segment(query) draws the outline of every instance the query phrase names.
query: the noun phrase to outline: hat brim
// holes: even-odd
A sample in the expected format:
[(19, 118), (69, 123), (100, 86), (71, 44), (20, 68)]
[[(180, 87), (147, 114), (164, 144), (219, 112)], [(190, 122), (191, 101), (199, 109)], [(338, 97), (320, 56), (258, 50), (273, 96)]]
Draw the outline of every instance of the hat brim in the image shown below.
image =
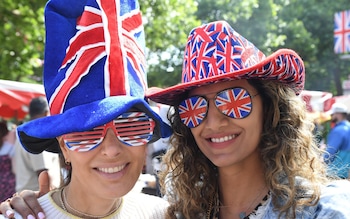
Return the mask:
[(302, 59), (300, 57), (295, 51), (288, 49), (280, 49), (266, 58), (261, 62), (248, 68), (203, 79), (179, 84), (165, 89), (153, 87), (148, 89), (146, 94), (147, 98), (159, 103), (170, 105), (176, 105), (184, 96), (187, 92), (197, 87), (223, 81), (246, 79), (272, 80), (289, 85), (298, 96), (303, 89), (305, 78), (304, 73), (305, 71)]
[(101, 100), (71, 108), (63, 113), (52, 116), (44, 117), (27, 122), (17, 128), (17, 134), (22, 145), (28, 152), (36, 154), (43, 152), (44, 150), (56, 153), (60, 152), (59, 145), (56, 137), (73, 132), (86, 131), (98, 126), (102, 125), (112, 120), (132, 108), (138, 109), (147, 113), (156, 123), (154, 134), (152, 141), (158, 140), (160, 138), (169, 137), (172, 132), (170, 127), (164, 122), (162, 120), (158, 114), (154, 112), (146, 101), (140, 98), (129, 96), (111, 96)]

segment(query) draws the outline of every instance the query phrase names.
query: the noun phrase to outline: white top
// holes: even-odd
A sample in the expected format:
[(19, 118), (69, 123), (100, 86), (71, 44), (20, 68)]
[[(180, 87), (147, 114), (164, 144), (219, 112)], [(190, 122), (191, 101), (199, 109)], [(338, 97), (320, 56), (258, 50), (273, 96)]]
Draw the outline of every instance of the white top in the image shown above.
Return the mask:
[(0, 156), (7, 155), (12, 158), (13, 157), (15, 153), (15, 149), (13, 145), (6, 141), (4, 141), (2, 147), (0, 149)]
[[(105, 218), (112, 219), (165, 219), (165, 213), (168, 206), (168, 202), (159, 197), (154, 196), (135, 192), (131, 192), (123, 197), (123, 201), (119, 209), (115, 213)], [(79, 218), (65, 211), (56, 204), (51, 197), (53, 190), (47, 194), (39, 198), (39, 202), (44, 210), (47, 219), (68, 219), (72, 218), (77, 219)], [(17, 212), (14, 218), (18, 219), (22, 218)], [(0, 215), (0, 219), (6, 218), (2, 215)]]
[(47, 169), (49, 172), (51, 186), (58, 187), (60, 182), (60, 172), (59, 159), (58, 154), (51, 153), (45, 151), (39, 154), (34, 154), (27, 152), (17, 140), (15, 144), (14, 167), (15, 173), (20, 173), (16, 175), (16, 191), (21, 191), (26, 189), (35, 191), (39, 190), (38, 178), (37, 171)]

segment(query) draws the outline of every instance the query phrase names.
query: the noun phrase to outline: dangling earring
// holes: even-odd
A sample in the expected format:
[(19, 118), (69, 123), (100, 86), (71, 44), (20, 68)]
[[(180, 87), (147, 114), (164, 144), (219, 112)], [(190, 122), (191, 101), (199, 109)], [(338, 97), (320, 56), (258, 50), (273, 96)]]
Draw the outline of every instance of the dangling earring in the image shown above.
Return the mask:
[(70, 162), (66, 160), (65, 161), (65, 168), (67, 171), (71, 170), (71, 162)]

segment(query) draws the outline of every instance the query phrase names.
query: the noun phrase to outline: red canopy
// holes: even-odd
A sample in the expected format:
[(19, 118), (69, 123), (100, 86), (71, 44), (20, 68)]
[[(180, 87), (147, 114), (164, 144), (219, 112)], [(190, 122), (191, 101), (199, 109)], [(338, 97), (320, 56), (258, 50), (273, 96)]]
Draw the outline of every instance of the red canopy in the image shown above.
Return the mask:
[(300, 95), (304, 101), (305, 101), (308, 112), (323, 112), (328, 111), (324, 108), (326, 108), (326, 102), (332, 98), (332, 93), (329, 92), (317, 91), (303, 90)]
[(43, 85), (12, 81), (4, 80), (0, 80), (0, 117), (7, 119), (12, 118), (19, 120), (23, 120), (28, 113), (28, 106), (32, 98), (39, 96), (45, 96), (44, 88)]

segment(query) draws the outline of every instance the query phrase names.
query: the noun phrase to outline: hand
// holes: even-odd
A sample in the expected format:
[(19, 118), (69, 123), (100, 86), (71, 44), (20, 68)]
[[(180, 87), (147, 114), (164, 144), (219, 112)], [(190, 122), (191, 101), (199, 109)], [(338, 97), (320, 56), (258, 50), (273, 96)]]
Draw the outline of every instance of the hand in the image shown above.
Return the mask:
[(31, 218), (36, 218), (41, 219), (45, 218), (44, 212), (37, 200), (40, 197), (46, 194), (50, 189), (50, 183), (49, 176), (47, 171), (43, 171), (39, 176), (39, 191), (24, 190), (19, 193), (15, 193), (13, 197), (8, 199), (0, 204), (0, 210), (3, 215), (7, 218), (14, 218), (14, 213), (13, 208), (24, 218), (30, 218), (27, 216), (31, 215)]

